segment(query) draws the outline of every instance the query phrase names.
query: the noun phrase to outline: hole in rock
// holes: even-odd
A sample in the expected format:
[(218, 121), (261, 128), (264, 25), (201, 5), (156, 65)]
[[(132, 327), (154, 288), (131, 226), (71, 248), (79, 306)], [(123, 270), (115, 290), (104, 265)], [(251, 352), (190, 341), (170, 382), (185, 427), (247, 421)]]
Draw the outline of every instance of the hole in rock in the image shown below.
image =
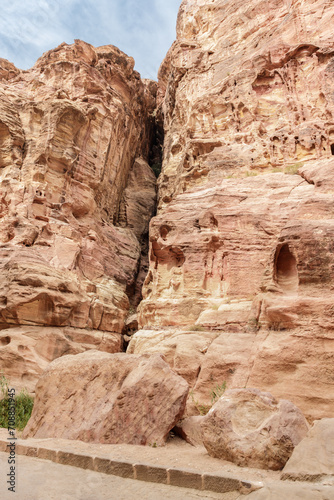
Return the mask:
[(298, 287), (298, 273), (296, 260), (289, 248), (288, 244), (284, 244), (281, 248), (278, 248), (276, 252), (275, 265), (275, 274), (277, 283), (283, 290), (291, 292), (297, 291)]
[(8, 345), (11, 341), (11, 338), (9, 336), (5, 336), (0, 338), (0, 346), (4, 346)]
[(166, 240), (167, 238), (168, 233), (170, 232), (170, 227), (166, 225), (164, 225), (160, 227), (160, 235), (163, 240)]
[(331, 144), (331, 152), (333, 156), (334, 154), (334, 144)]
[(210, 217), (210, 225), (213, 227), (218, 227), (218, 222), (216, 218), (212, 215)]

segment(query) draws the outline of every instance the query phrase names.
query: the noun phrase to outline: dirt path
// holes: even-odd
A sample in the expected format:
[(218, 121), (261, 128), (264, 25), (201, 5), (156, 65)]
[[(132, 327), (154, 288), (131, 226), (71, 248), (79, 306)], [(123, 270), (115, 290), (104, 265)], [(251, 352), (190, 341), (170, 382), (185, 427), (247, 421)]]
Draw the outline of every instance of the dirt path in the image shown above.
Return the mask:
[(6, 472), (8, 468), (7, 460), (8, 456), (6, 453), (0, 453), (0, 500), (135, 500), (195, 500), (204, 499), (237, 500), (245, 497), (236, 492), (222, 494), (211, 492), (188, 489), (127, 479), (54, 463), (49, 461), (19, 455), (17, 459), (17, 480), (15, 493), (7, 491)]

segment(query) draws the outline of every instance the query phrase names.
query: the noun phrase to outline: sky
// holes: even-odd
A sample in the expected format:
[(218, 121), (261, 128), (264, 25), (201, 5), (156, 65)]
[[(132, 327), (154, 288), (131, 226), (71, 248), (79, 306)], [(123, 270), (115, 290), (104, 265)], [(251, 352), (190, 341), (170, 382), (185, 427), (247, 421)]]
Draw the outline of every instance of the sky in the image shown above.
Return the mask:
[(95, 46), (111, 44), (116, 46), (127, 54), (135, 59), (135, 69), (140, 72), (143, 78), (156, 79), (159, 67), (176, 36), (176, 19), (181, 0), (7, 0), (1, 5), (0, 28), (0, 57), (7, 59), (21, 69), (29, 69), (43, 53), (58, 46), (61, 42), (73, 43), (74, 39), (81, 39)]

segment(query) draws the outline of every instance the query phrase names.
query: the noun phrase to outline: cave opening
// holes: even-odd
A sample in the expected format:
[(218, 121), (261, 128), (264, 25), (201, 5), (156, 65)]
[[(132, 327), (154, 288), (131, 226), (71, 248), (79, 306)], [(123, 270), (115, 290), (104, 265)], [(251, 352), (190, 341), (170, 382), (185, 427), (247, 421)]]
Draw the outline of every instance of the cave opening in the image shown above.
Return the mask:
[(284, 245), (278, 248), (276, 252), (275, 263), (275, 276), (277, 284), (279, 285), (281, 289), (287, 292), (293, 292), (297, 291), (299, 282), (298, 278), (298, 274), (296, 258), (294, 256), (291, 252), (288, 244), (284, 244)]
[(331, 154), (334, 155), (334, 144), (331, 144), (330, 148), (331, 146)]

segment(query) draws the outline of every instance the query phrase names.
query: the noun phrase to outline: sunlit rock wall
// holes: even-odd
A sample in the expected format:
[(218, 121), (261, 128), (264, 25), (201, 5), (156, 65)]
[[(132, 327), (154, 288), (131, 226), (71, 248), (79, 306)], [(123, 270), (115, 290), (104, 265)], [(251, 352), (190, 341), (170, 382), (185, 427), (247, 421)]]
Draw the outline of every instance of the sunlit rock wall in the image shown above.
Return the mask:
[[(156, 83), (139, 79), (140, 75), (133, 70), (134, 60), (111, 45), (96, 48), (77, 40), (73, 45), (63, 44), (42, 56), (30, 71), (19, 71), (7, 61), (0, 60), (0, 326), (0, 367), (10, 374), (11, 366), (15, 365), (16, 379), (33, 383), (43, 364), (38, 357), (45, 352), (45, 327), (67, 327), (58, 334), (58, 345), (64, 340), (80, 343), (73, 351), (82, 352), (82, 346), (106, 345), (105, 350), (115, 352), (121, 349), (123, 324), (131, 303), (140, 300), (137, 279), (147, 268), (145, 248), (149, 221), (155, 211), (156, 187), (155, 177), (147, 162), (152, 138), (152, 115), (155, 107)], [(50, 361), (65, 349), (52, 349), (52, 343), (45, 360)], [(94, 331), (97, 339), (105, 332), (106, 342), (94, 340)], [(30, 340), (32, 326), (36, 343)], [(16, 342), (20, 330), (22, 342)], [(10, 334), (15, 326), (15, 340)], [(88, 330), (91, 338), (83, 338)]]
[(334, 20), (334, 4), (321, 0), (251, 0), (247, 2), (241, 0), (185, 1), (180, 6), (176, 39), (160, 69), (158, 96), (159, 112), (163, 115), (165, 134), (163, 170), (159, 180), (159, 209), (150, 226), (150, 268), (144, 286), (144, 299), (140, 306), (140, 325), (145, 331), (137, 333), (130, 344), (130, 352), (164, 351), (173, 366), (192, 381), (197, 399), (209, 402), (211, 387), (226, 380), (228, 387), (257, 387), (293, 401), (311, 418), (331, 415), (333, 411), (334, 384), (333, 369), (334, 311), (333, 306), (334, 242), (334, 45), (331, 27)]

